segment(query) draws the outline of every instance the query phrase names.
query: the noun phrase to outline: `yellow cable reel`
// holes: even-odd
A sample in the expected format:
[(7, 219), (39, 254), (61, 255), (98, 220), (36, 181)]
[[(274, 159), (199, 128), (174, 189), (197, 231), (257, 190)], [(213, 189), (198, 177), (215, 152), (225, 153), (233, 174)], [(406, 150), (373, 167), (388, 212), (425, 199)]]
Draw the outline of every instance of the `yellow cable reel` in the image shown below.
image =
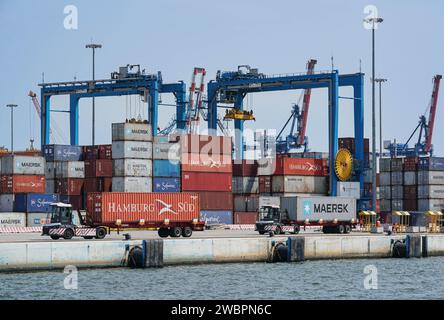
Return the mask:
[(346, 181), (350, 179), (352, 175), (353, 167), (353, 157), (349, 150), (344, 148), (342, 148), (337, 152), (334, 167), (336, 175), (340, 181)]

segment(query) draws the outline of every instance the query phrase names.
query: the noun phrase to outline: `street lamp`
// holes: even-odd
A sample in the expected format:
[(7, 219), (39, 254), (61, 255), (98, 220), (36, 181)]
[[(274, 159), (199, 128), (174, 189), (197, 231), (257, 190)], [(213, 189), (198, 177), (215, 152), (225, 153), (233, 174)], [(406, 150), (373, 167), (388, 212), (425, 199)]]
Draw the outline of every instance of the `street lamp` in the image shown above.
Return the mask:
[(376, 167), (376, 125), (375, 102), (375, 44), (375, 30), (378, 23), (382, 23), (384, 19), (376, 17), (363, 20), (368, 23), (371, 23), (372, 27), (372, 154), (373, 152), (372, 162), (372, 209), (376, 211)]
[(18, 105), (14, 104), (9, 104), (5, 106), (11, 109), (11, 153), (15, 152), (14, 151), (13, 140), (13, 131), (14, 133), (13, 126), (13, 112), (14, 108), (18, 107)]
[[(92, 80), (95, 81), (95, 49), (103, 48), (101, 47), (103, 46), (99, 44), (95, 44), (91, 43), (92, 44), (88, 44), (84, 47), (92, 49)], [(95, 98), (93, 95), (92, 100), (92, 145), (95, 145)]]
[(379, 125), (380, 133), (379, 131), (380, 137), (380, 147), (379, 152), (381, 158), (383, 151), (382, 140), (383, 142), (382, 133), (382, 83), (387, 82), (387, 79), (381, 78), (376, 78), (374, 81), (379, 84)]

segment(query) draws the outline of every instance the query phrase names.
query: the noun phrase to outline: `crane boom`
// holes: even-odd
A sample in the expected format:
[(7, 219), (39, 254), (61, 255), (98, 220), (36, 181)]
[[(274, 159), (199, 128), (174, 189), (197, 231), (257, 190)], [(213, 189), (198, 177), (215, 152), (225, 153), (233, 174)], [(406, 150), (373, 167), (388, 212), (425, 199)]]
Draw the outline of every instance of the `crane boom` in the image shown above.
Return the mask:
[(41, 108), (39, 103), (36, 97), (36, 94), (32, 91), (31, 90), (28, 94), (29, 97), (31, 97), (33, 104), (36, 110), (39, 117), (41, 117)]
[[(310, 102), (311, 94), (311, 88), (308, 88), (304, 90), (304, 92), (303, 103), (301, 113), (301, 121), (299, 122), (299, 126), (298, 131), (299, 135), (298, 144), (300, 145), (304, 145), (305, 143), (305, 136), (307, 124), (308, 114)], [(311, 76), (314, 72), (314, 68), (317, 62), (317, 60), (312, 59), (307, 62), (307, 74)]]
[(425, 143), (425, 149), (424, 147), (425, 152), (430, 152), (430, 151), (432, 147), (432, 141), (434, 125), (437, 107), (438, 97), (439, 92), (440, 80), (442, 79), (442, 75), (436, 75), (434, 78), (434, 83), (432, 95), (431, 99), (430, 110), (427, 133)]

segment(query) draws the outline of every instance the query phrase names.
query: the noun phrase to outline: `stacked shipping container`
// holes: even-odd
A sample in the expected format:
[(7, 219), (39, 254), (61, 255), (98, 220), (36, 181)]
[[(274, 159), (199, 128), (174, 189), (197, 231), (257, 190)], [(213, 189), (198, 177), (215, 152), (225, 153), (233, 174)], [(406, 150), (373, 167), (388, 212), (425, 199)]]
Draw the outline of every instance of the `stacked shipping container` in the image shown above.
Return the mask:
[(150, 124), (140, 123), (116, 123), (112, 125), (112, 149), (113, 167), (112, 192), (152, 192), (152, 158), (153, 154), (152, 143), (152, 132)]
[(181, 167), (181, 183), (183, 192), (197, 192), (200, 196), (201, 220), (209, 224), (231, 224), (233, 220), (232, 212), (233, 208), (232, 195), (232, 164), (231, 155), (232, 149), (231, 142), (231, 138), (219, 136), (193, 135), (183, 135), (179, 137), (180, 145)]
[(441, 211), (444, 207), (444, 158), (432, 157), (425, 158), (419, 158), (418, 163), (418, 174), (417, 178), (418, 182), (418, 211), (424, 211), (430, 210), (435, 211)]
[(180, 149), (180, 145), (178, 142), (170, 141), (168, 136), (154, 136), (153, 155), (153, 192), (180, 192), (180, 157), (179, 153)]
[(258, 163), (253, 160), (243, 160), (238, 163), (235, 161), (233, 164), (233, 193), (234, 215), (234, 223), (239, 224), (255, 224), (259, 205), (259, 176), (257, 175), (258, 169)]
[(84, 190), (85, 194), (92, 192), (107, 192), (111, 191), (112, 177), (113, 173), (112, 152), (112, 145), (98, 145), (94, 146), (83, 146), (83, 156), (85, 164), (85, 177)]

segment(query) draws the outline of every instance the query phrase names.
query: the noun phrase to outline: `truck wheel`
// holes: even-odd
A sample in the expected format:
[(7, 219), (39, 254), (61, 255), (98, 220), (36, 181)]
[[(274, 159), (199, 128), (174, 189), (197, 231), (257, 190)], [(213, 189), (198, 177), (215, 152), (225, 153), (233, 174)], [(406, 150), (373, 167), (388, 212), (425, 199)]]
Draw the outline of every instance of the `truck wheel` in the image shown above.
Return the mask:
[(322, 229), (323, 233), (325, 234), (329, 234), (330, 232), (330, 227), (324, 226)]
[(277, 235), (279, 235), (283, 233), (281, 228), (280, 227), (276, 227), (275, 231), (273, 232)]
[(52, 238), (50, 239), (57, 240), (61, 237), (59, 236), (53, 235), (49, 236)]
[(337, 228), (337, 232), (340, 234), (344, 234), (345, 230), (345, 229), (344, 225), (339, 225)]
[(104, 239), (106, 235), (106, 229), (102, 227), (100, 227), (96, 229), (96, 239)]
[(185, 227), (182, 232), (182, 236), (185, 237), (191, 237), (192, 233), (192, 229), (189, 227)]
[(180, 237), (182, 233), (182, 228), (178, 227), (174, 227), (170, 229), (170, 236), (173, 237)]
[(345, 233), (348, 234), (351, 232), (351, 228), (350, 225), (346, 225), (345, 228)]
[(64, 239), (68, 240), (72, 239), (74, 235), (74, 231), (71, 229), (69, 228), (65, 230), (63, 236)]
[(168, 228), (159, 228), (158, 233), (159, 237), (164, 238), (168, 237), (170, 232)]
[(293, 234), (298, 234), (300, 231), (300, 227), (298, 226), (294, 226), (294, 229)]

